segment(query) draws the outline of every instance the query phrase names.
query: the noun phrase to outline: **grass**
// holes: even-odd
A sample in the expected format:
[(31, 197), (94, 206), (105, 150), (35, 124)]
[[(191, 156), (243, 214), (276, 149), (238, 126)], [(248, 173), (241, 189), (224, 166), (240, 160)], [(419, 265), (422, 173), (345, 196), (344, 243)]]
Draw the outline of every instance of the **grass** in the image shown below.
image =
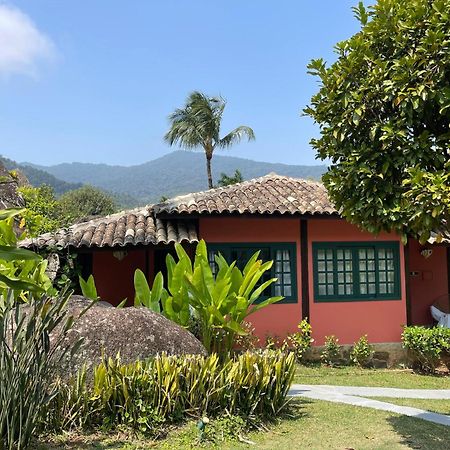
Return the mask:
[(297, 367), (294, 383), (305, 384), (320, 384), (350, 386), (363, 386), (384, 387), (426, 389), (446, 389), (450, 388), (450, 377), (447, 375), (424, 375), (415, 373), (411, 370), (407, 369), (365, 369), (353, 366), (335, 367), (329, 367), (317, 365), (304, 366), (302, 365)]
[[(200, 443), (195, 421), (188, 423), (181, 427), (172, 429), (165, 439), (157, 441), (140, 438), (131, 433), (120, 432), (113, 435), (101, 434), (84, 435), (70, 434), (56, 437), (51, 441), (36, 447), (40, 450), (73, 449), (89, 449), (136, 450), (154, 448), (160, 450), (169, 450), (176, 449), (185, 450), (200, 447), (214, 448), (228, 450), (252, 448), (272, 450), (309, 448), (316, 449), (374, 449), (381, 450), (412, 449), (447, 450), (450, 439), (450, 428), (420, 420), (387, 412), (328, 402), (304, 400), (297, 399), (293, 402), (288, 414), (264, 431), (253, 431), (243, 436), (257, 445), (250, 445), (231, 438), (225, 428), (216, 432), (215, 442)], [(432, 389), (446, 389), (450, 387), (450, 376), (434, 376), (417, 374), (409, 370), (397, 370), (363, 369), (355, 367), (343, 367), (331, 368), (318, 366), (298, 366), (294, 382), (304, 384), (321, 384)], [(431, 400), (376, 398), (382, 401), (450, 414), (450, 400)]]
[(219, 433), (215, 444), (200, 444), (197, 440), (197, 433), (194, 422), (172, 431), (164, 441), (155, 442), (136, 439), (131, 435), (116, 435), (112, 436), (100, 435), (61, 438), (54, 445), (40, 448), (55, 449), (112, 449), (133, 450), (153, 448), (160, 450), (176, 449), (185, 450), (197, 447), (218, 448), (225, 450), (253, 448), (270, 450), (299, 449), (372, 449), (383, 450), (412, 449), (447, 450), (450, 439), (450, 428), (416, 419), (382, 411), (319, 401), (304, 401), (296, 400), (290, 409), (290, 415), (280, 420), (278, 424), (270, 427), (268, 431), (251, 432), (244, 437), (257, 445), (251, 445), (235, 440), (221, 440)]

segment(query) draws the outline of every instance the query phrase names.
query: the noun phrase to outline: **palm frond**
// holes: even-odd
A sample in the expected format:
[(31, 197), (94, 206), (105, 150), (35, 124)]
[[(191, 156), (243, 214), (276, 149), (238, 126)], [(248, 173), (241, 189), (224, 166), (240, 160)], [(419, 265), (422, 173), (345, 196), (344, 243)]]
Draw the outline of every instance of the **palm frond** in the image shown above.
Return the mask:
[(245, 136), (250, 141), (255, 139), (255, 135), (253, 130), (249, 127), (245, 126), (239, 126), (233, 130), (221, 139), (218, 141), (218, 146), (222, 148), (226, 148), (236, 143), (239, 143)]

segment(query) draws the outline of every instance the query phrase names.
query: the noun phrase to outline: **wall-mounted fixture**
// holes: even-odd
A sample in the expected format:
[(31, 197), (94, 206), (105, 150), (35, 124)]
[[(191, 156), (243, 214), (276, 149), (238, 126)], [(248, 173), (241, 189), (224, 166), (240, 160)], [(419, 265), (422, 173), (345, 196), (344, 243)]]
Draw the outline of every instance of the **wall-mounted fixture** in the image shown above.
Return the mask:
[(428, 258), (432, 255), (433, 251), (433, 250), (429, 248), (425, 248), (421, 250), (420, 254), (426, 259)]
[(126, 250), (116, 250), (118, 251), (113, 251), (113, 257), (120, 261), (122, 261), (127, 255), (128, 254)]

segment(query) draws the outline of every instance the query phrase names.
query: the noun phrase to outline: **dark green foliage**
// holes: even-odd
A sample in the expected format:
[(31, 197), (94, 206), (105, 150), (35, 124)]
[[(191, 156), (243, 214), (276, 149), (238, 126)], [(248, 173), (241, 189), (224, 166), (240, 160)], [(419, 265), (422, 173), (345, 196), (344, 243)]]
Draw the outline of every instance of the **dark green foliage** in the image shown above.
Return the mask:
[(58, 202), (58, 208), (67, 225), (75, 222), (87, 220), (97, 216), (102, 216), (114, 213), (116, 210), (116, 206), (114, 201), (111, 196), (100, 190), (91, 186), (82, 186), (84, 187), (68, 192), (61, 196)]
[(218, 186), (223, 187), (242, 182), (244, 181), (244, 179), (241, 173), (238, 169), (236, 169), (233, 175), (229, 176), (227, 174), (223, 173), (220, 174), (220, 178), (218, 182)]
[(226, 414), (239, 416), (247, 420), (272, 419), (280, 413), (287, 403), (286, 397), (294, 375), (295, 367), (294, 357), (280, 352), (263, 352), (259, 354), (246, 353), (220, 363), (218, 356), (214, 354), (208, 357), (192, 356), (170, 356), (162, 355), (144, 362), (122, 365), (119, 359), (106, 361), (94, 369), (92, 381), (84, 370), (67, 385), (58, 382), (58, 394), (48, 405), (43, 427), (48, 431), (58, 431), (79, 428), (114, 427), (124, 424), (146, 433), (157, 434), (161, 426), (176, 423), (190, 417), (217, 417)]
[(419, 369), (426, 372), (434, 372), (437, 366), (442, 362), (441, 358), (444, 356), (450, 356), (450, 329), (443, 327), (428, 328), (420, 326), (410, 326), (404, 328), (402, 335), (403, 346), (410, 351), (415, 366)]
[(165, 136), (165, 140), (171, 145), (179, 145), (183, 148), (190, 150), (198, 148), (202, 148), (205, 154), (206, 160), (208, 183), (209, 189), (213, 188), (213, 184), (211, 166), (211, 161), (215, 148), (229, 148), (234, 144), (240, 142), (245, 136), (249, 141), (255, 138), (253, 130), (249, 127), (245, 126), (240, 126), (236, 128), (223, 137), (220, 136), (222, 117), (226, 104), (225, 98), (219, 97), (214, 97), (208, 96), (198, 91), (194, 91), (189, 95), (183, 108), (175, 110), (169, 117), (171, 127)]
[(444, 222), (450, 220), (449, 133), (450, 111), (450, 17), (450, 0), (378, 0), (374, 6), (366, 9), (361, 2), (354, 12), (361, 24), (361, 31), (349, 39), (336, 45), (337, 61), (329, 67), (320, 59), (311, 62), (308, 70), (320, 80), (320, 89), (305, 110), (321, 127), (321, 137), (311, 141), (320, 159), (329, 159), (331, 163), (329, 171), (323, 178), (331, 197), (346, 219), (372, 232), (387, 230), (416, 235), (423, 241), (427, 240), (432, 230), (441, 230)]

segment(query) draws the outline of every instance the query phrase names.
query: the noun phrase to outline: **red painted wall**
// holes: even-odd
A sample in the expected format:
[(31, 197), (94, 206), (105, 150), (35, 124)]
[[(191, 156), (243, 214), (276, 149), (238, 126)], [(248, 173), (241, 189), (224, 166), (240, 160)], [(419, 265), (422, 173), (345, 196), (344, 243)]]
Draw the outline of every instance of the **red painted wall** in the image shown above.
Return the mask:
[(249, 320), (255, 328), (256, 333), (264, 343), (267, 335), (278, 336), (283, 338), (289, 333), (295, 332), (302, 317), (301, 308), (301, 271), (300, 248), (300, 220), (296, 218), (240, 218), (200, 218), (199, 227), (199, 236), (208, 243), (257, 242), (295, 242), (297, 250), (297, 274), (298, 302), (287, 304), (274, 304), (249, 316)]
[[(128, 304), (132, 304), (134, 299), (134, 271), (138, 268), (145, 272), (146, 268), (146, 250), (138, 249), (128, 249), (125, 258), (121, 261), (114, 257), (112, 251), (106, 250), (97, 251), (93, 253), (93, 273), (98, 293), (101, 299), (109, 302), (114, 305), (119, 304), (124, 298), (128, 298)], [(152, 255), (152, 250), (148, 250), (149, 256), (149, 264), (151, 267)]]
[[(402, 281), (400, 300), (374, 301), (328, 302), (314, 303), (313, 271), (309, 270), (310, 304), (311, 323), (316, 346), (323, 344), (325, 336), (333, 334), (337, 336), (341, 344), (351, 344), (367, 333), (370, 342), (399, 342), (402, 330), (402, 325), (406, 324), (406, 303), (404, 249), (400, 244), (400, 277)], [(356, 227), (342, 220), (322, 220), (318, 219), (308, 221), (308, 230), (309, 264), (312, 269), (312, 243), (323, 241), (367, 241), (400, 240), (396, 235), (383, 233), (376, 237), (368, 233), (361, 231)]]
[(427, 259), (419, 253), (423, 248), (417, 241), (411, 239), (409, 242), (409, 264), (410, 272), (414, 273), (409, 276), (410, 288), (411, 314), (411, 323), (421, 325), (432, 324), (433, 320), (430, 313), (430, 306), (438, 297), (448, 294), (448, 285), (447, 264), (446, 247), (436, 246), (431, 247), (434, 253)]

